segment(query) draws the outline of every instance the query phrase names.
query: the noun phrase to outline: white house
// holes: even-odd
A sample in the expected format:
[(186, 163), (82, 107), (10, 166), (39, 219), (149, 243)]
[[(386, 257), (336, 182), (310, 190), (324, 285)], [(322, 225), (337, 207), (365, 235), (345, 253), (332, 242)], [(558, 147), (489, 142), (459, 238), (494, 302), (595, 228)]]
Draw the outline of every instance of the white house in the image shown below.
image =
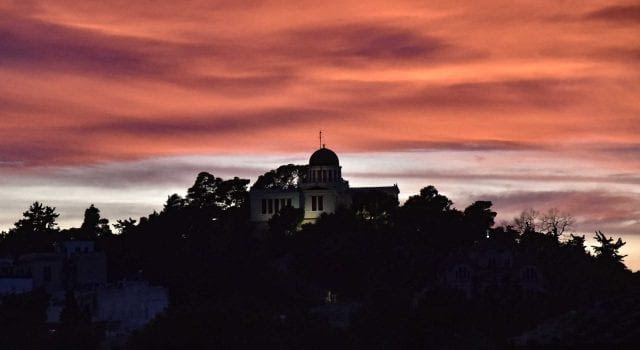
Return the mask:
[(353, 194), (360, 192), (381, 192), (393, 197), (397, 200), (399, 192), (398, 185), (382, 187), (350, 187), (348, 182), (342, 178), (342, 168), (339, 163), (339, 159), (335, 152), (323, 146), (312, 154), (309, 160), (307, 173), (302, 175), (296, 188), (292, 189), (250, 189), (250, 217), (252, 222), (265, 223), (282, 208), (288, 206), (305, 209), (303, 223), (313, 223), (324, 213), (333, 213), (341, 206), (351, 206)]

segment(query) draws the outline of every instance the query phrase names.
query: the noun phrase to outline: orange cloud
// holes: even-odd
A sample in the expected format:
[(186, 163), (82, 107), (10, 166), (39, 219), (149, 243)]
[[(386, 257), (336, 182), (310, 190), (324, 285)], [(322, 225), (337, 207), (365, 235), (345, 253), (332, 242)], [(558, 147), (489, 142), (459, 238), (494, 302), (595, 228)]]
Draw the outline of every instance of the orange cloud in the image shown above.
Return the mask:
[[(483, 189), (475, 192), (506, 196), (524, 185), (536, 190), (592, 192), (618, 185), (635, 195), (640, 163), (640, 90), (638, 6), (635, 1), (568, 1), (555, 3), (499, 1), (297, 1), (128, 1), (14, 0), (0, 3), (0, 156), (0, 175), (13, 178), (47, 169), (68, 169), (198, 155), (254, 156), (300, 154), (315, 147), (317, 130), (324, 129), (328, 144), (341, 154), (361, 155), (359, 162), (372, 166), (380, 154), (415, 154), (414, 163), (433, 165), (435, 154), (446, 153), (436, 169), (411, 171), (392, 161), (399, 179), (416, 191), (417, 180), (433, 178), (458, 194), (476, 185)], [(378, 168), (374, 171), (359, 170), (358, 182), (390, 175)], [(509, 170), (522, 167), (524, 175)], [(492, 171), (473, 172), (478, 167)]]

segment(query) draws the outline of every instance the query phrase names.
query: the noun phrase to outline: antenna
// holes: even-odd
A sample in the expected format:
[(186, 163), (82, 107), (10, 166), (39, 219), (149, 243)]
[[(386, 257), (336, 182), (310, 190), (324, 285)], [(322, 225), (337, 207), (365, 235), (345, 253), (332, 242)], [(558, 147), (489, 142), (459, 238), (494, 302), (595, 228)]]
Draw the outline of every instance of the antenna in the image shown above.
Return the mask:
[(323, 147), (322, 140), (322, 130), (320, 130), (319, 133), (319, 143), (321, 149)]

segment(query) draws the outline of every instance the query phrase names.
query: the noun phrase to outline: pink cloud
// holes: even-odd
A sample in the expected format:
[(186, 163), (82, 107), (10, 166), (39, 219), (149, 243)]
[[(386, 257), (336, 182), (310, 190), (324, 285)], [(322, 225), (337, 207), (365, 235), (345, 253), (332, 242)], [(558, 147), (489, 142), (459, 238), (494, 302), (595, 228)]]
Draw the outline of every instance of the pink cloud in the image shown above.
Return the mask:
[[(593, 224), (632, 233), (634, 213), (617, 205), (637, 206), (634, 189), (640, 169), (640, 121), (637, 25), (638, 5), (631, 1), (577, 3), (518, 2), (505, 7), (502, 1), (468, 2), (362, 1), (316, 2), (158, 1), (153, 5), (128, 1), (2, 1), (0, 12), (0, 173), (15, 186), (22, 186), (11, 180), (52, 169), (60, 186), (87, 186), (101, 197), (101, 183), (133, 189), (144, 184), (130, 178), (148, 179), (159, 188), (180, 182), (186, 173), (171, 166), (177, 177), (139, 170), (118, 168), (128, 180), (115, 174), (76, 170), (128, 161), (141, 162), (166, 156), (223, 155), (264, 157), (271, 154), (300, 154), (316, 147), (315, 132), (325, 129), (328, 144), (342, 154), (349, 152), (372, 169), (349, 170), (361, 181), (396, 178), (411, 189), (424, 179), (434, 179), (459, 194), (477, 185), (477, 193), (489, 193), (508, 210), (527, 205), (587, 203), (575, 210), (595, 218)], [(421, 155), (409, 160), (424, 167), (409, 169), (383, 155), (396, 152)], [(590, 201), (606, 203), (607, 213), (601, 222)], [(376, 157), (387, 159), (389, 164), (374, 165)], [(253, 174), (259, 168), (242, 165)], [(632, 193), (620, 197), (622, 188)]]

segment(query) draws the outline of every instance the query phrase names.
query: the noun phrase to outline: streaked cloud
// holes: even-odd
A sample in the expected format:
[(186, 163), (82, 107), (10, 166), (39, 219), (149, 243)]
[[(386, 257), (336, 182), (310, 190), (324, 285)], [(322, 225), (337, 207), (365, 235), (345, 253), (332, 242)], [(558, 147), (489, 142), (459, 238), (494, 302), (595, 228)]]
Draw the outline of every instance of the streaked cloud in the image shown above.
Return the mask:
[[(358, 1), (173, 1), (135, 2), (127, 1), (12, 0), (0, 2), (0, 161), (1, 229), (9, 225), (30, 201), (52, 199), (69, 215), (91, 203), (102, 204), (110, 217), (137, 216), (159, 206), (169, 192), (185, 190), (199, 170), (253, 177), (283, 162), (303, 162), (317, 144), (316, 131), (324, 129), (328, 146), (338, 151), (353, 184), (400, 183), (403, 198), (432, 183), (462, 206), (485, 195), (508, 213), (522, 206), (550, 203), (567, 206), (595, 218), (592, 226), (632, 235), (640, 166), (640, 79), (639, 7), (636, 1), (544, 2)], [(586, 203), (583, 209), (570, 205), (594, 200), (607, 204), (607, 213), (597, 217)]]
[[(533, 208), (543, 212), (550, 208), (559, 208), (577, 218), (577, 230), (581, 232), (592, 232), (596, 230), (608, 231), (613, 234), (637, 234), (640, 230), (640, 194), (636, 193), (612, 192), (604, 190), (595, 190), (581, 191), (574, 190), (570, 191), (518, 191), (497, 195), (486, 195), (487, 200), (491, 200), (498, 208), (502, 208), (504, 212), (517, 214), (525, 209)], [(502, 218), (508, 220), (503, 212)]]
[(618, 5), (608, 6), (588, 13), (585, 16), (586, 19), (597, 20), (602, 20), (623, 23), (640, 23), (640, 6), (636, 4), (637, 5)]

